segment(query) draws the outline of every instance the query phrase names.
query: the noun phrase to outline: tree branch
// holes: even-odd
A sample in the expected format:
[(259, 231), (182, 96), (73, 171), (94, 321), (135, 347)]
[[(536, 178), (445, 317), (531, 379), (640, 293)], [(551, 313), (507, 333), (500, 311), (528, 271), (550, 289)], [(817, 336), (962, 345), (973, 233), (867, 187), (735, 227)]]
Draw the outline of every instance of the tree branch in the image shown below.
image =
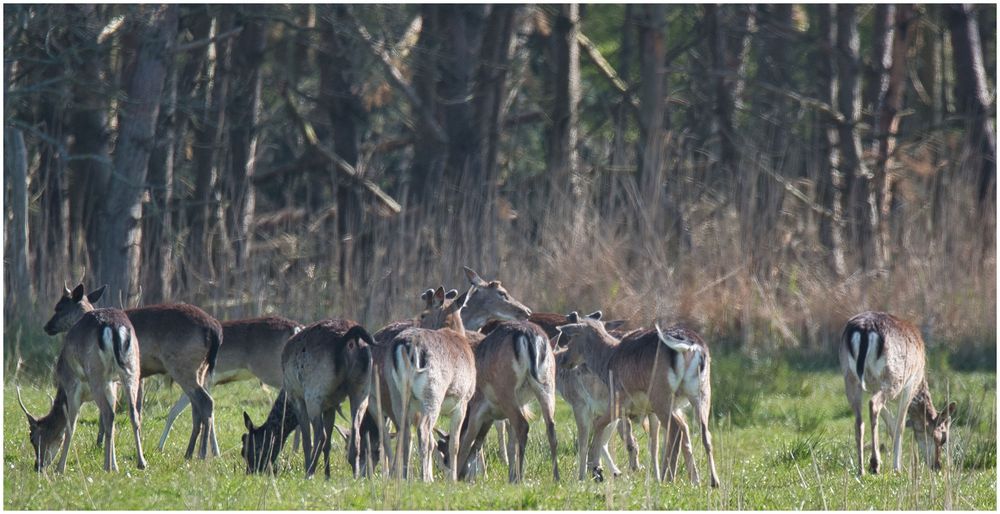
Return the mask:
[(174, 52), (179, 53), (198, 49), (209, 45), (210, 44), (237, 36), (242, 32), (243, 27), (238, 27), (211, 37), (202, 39), (179, 45), (175, 48)]
[(442, 143), (447, 143), (448, 138), (442, 127), (438, 124), (433, 115), (424, 105), (419, 96), (407, 82), (400, 71), (392, 62), (392, 58), (382, 45), (376, 41), (363, 25), (348, 11), (347, 16), (351, 21), (357, 34), (366, 42), (370, 50), (381, 62), (393, 84), (403, 92), (412, 106), (419, 114), (436, 139)]
[(311, 149), (326, 160), (333, 163), (339, 172), (369, 192), (394, 213), (398, 214), (401, 210), (401, 205), (370, 180), (360, 175), (354, 167), (334, 152), (322, 146), (319, 141), (314, 129), (310, 123), (304, 119), (295, 107), (289, 93), (286, 89), (283, 94), (289, 114)]

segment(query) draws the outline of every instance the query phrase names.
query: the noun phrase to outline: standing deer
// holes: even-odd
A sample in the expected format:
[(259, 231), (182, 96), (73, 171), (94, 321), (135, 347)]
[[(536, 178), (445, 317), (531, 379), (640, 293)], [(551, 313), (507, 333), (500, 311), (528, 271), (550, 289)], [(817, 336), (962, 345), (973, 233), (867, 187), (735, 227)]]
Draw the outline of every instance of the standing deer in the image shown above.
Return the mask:
[[(719, 485), (708, 423), (711, 393), (710, 384), (710, 358), (707, 345), (697, 333), (680, 326), (632, 333), (619, 343), (598, 320), (583, 318), (561, 327), (560, 345), (564, 345), (567, 364), (573, 366), (584, 363), (609, 385), (612, 399), (610, 407), (596, 422), (598, 441), (591, 445), (587, 463), (598, 476), (600, 471), (598, 451), (606, 445), (611, 435), (612, 423), (621, 415), (655, 414), (660, 424), (671, 428), (671, 423), (679, 424), (681, 445), (692, 482), (699, 483), (698, 472), (693, 459), (688, 426), (674, 412), (685, 405), (677, 400), (678, 396), (690, 402), (701, 427), (702, 440), (707, 454), (712, 488)], [(655, 478), (661, 480), (656, 425), (651, 418), (649, 443), (651, 467)]]
[(330, 477), (329, 450), (335, 415), (344, 399), (349, 399), (351, 426), (347, 454), (355, 477), (364, 472), (360, 460), (361, 423), (367, 409), (372, 369), (372, 360), (370, 348), (374, 341), (364, 328), (352, 321), (335, 319), (317, 322), (305, 328), (287, 342), (282, 354), (283, 387), (302, 432), (302, 444), (305, 457), (306, 477), (311, 477), (315, 472), (320, 451), (324, 454), (325, 476)]
[(477, 453), (493, 421), (507, 419), (511, 425), (512, 435), (508, 443), (509, 481), (514, 484), (523, 478), (524, 452), (527, 443), (528, 425), (524, 410), (532, 397), (539, 401), (546, 426), (554, 479), (558, 481), (557, 444), (554, 422), (556, 369), (555, 358), (544, 331), (535, 324), (525, 321), (502, 323), (477, 346), (475, 352), (476, 376), (476, 391), (469, 406), (467, 427), (461, 432), (461, 443), (457, 460), (460, 479), (466, 477), (470, 455)]
[[(222, 330), (219, 322), (199, 308), (186, 304), (166, 304), (130, 309), (124, 311), (135, 330), (135, 337), (143, 342), (140, 356), (141, 378), (166, 372), (180, 387), (192, 402), (193, 427), (185, 457), (190, 458), (201, 435), (200, 458), (206, 458), (210, 440), (214, 442), (214, 401), (205, 387), (207, 377), (213, 372), (222, 341)], [(72, 293), (67, 287), (55, 307), (55, 312), (43, 329), (51, 336), (68, 330), (87, 312), (94, 310), (93, 306), (104, 293), (106, 285), (86, 295), (75, 293), (84, 289), (81, 283)], [(137, 407), (141, 411), (141, 382)], [(219, 455), (218, 447), (213, 446), (213, 455)]]
[[(227, 343), (220, 349), (215, 371), (209, 378), (210, 385), (215, 385), (256, 378), (267, 385), (281, 389), (282, 383), (281, 354), (287, 340), (301, 330), (303, 326), (298, 323), (284, 318), (271, 316), (222, 322), (223, 339)], [(158, 446), (162, 451), (176, 418), (191, 402), (183, 392), (169, 412)], [(218, 448), (217, 441), (213, 441), (213, 445)]]
[[(383, 374), (388, 382), (394, 418), (400, 422), (399, 427), (402, 449), (395, 454), (397, 474), (407, 469), (410, 452), (410, 425), (417, 425), (419, 449), (423, 481), (433, 481), (433, 453), (435, 449), (434, 428), (438, 418), (443, 412), (451, 415), (450, 433), (458, 433), (469, 401), (475, 390), (475, 360), (465, 333), (461, 312), (469, 292), (453, 299), (446, 299), (443, 287), (438, 287), (432, 299), (432, 312), (424, 317), (424, 321), (442, 329), (412, 328), (402, 331), (390, 343), (383, 362)], [(449, 454), (453, 463), (458, 451), (458, 438), (451, 438)], [(457, 469), (453, 466), (450, 471), (451, 479), (457, 481)]]
[[(901, 449), (904, 427), (909, 426), (913, 431), (923, 459), (934, 470), (940, 469), (941, 454), (947, 439), (956, 404), (952, 401), (940, 414), (933, 406), (925, 375), (925, 348), (920, 332), (910, 323), (885, 312), (863, 312), (850, 319), (845, 326), (839, 352), (841, 367), (844, 374), (846, 394), (855, 415), (855, 436), (859, 475), (864, 475), (864, 427), (862, 407), (864, 391), (873, 391), (869, 404), (873, 449), (869, 465), (872, 473), (878, 473), (881, 469), (878, 427), (879, 414), (884, 415), (893, 441), (893, 470), (897, 472), (901, 469)], [(894, 414), (888, 403), (898, 400), (898, 406)]]
[[(56, 365), (56, 377), (57, 393), (49, 413), (40, 419), (32, 416), (24, 406), (18, 389), (18, 402), (28, 419), (30, 440), (35, 452), (35, 470), (40, 471), (51, 462), (60, 446), (62, 450), (56, 472), (63, 473), (76, 425), (81, 403), (89, 397), (97, 403), (100, 413), (100, 424), (107, 435), (104, 467), (106, 471), (117, 471), (114, 432), (115, 406), (119, 381), (124, 386), (137, 452), (137, 467), (143, 470), (146, 466), (141, 444), (141, 423), (137, 407), (140, 372), (140, 348), (134, 329), (125, 313), (116, 309), (91, 309), (81, 315), (68, 331)], [(73, 302), (84, 301), (84, 287), (80, 285), (69, 293), (68, 299)]]

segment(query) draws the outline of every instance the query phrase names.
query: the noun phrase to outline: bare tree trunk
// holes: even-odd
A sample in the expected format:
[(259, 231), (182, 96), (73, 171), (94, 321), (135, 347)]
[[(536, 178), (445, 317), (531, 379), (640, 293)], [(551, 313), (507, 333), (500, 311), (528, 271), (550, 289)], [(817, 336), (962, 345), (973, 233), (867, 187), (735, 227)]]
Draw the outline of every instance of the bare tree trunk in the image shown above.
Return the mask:
[[(412, 83), (426, 111), (432, 113), (440, 120), (439, 107), (440, 102), (437, 90), (439, 58), (443, 51), (442, 32), (446, 30), (442, 23), (441, 6), (423, 3), (420, 7), (422, 19), (422, 26), (418, 44), (424, 51), (417, 54)], [(411, 169), (412, 182), (411, 193), (421, 204), (431, 207), (427, 201), (435, 199), (436, 186), (443, 178), (445, 160), (448, 147), (438, 141), (422, 116), (414, 116), (419, 120), (415, 134), (413, 163)]]
[(664, 147), (665, 89), (665, 46), (664, 41), (665, 7), (661, 5), (646, 4), (639, 7), (638, 30), (640, 61), (640, 79), (639, 92), (641, 109), (639, 117), (640, 141), (638, 176), (638, 184), (644, 194), (645, 209), (653, 209), (653, 213), (659, 211), (659, 203), (662, 193)]
[(242, 270), (248, 259), (251, 240), (250, 228), (254, 214), (255, 196), (252, 180), (256, 169), (258, 136), (261, 111), (262, 65), (266, 40), (266, 26), (248, 15), (250, 11), (239, 10), (243, 30), (234, 42), (232, 57), (232, 79), (228, 105), (229, 149), (228, 172), (221, 174), (222, 188), (226, 197), (226, 221), (228, 237), (232, 247), (235, 269)]
[[(336, 30), (336, 24), (346, 24), (345, 14), (346, 6), (340, 5), (331, 7), (328, 20), (324, 20), (322, 32), (325, 45), (325, 54), (318, 59), (320, 71), (320, 100), (328, 113), (333, 130), (334, 151), (357, 170), (359, 163), (359, 127), (365, 115), (360, 99), (352, 89), (352, 84), (357, 82), (359, 64), (353, 61), (360, 52), (353, 40)], [(342, 289), (348, 287), (356, 242), (363, 226), (363, 208), (359, 192), (338, 173), (331, 168), (337, 187), (337, 239), (340, 243), (338, 280)]]
[(126, 95), (119, 113), (119, 134), (115, 155), (115, 171), (110, 181), (101, 212), (102, 235), (97, 277), (109, 285), (108, 293), (114, 304), (119, 297), (129, 306), (138, 293), (138, 275), (140, 262), (142, 194), (145, 187), (150, 148), (152, 147), (161, 94), (167, 69), (167, 60), (174, 45), (178, 19), (176, 6), (147, 7), (137, 8), (128, 22), (134, 25), (126, 35), (123, 47), (125, 62), (122, 79)]
[(860, 40), (858, 32), (856, 6), (841, 4), (837, 6), (837, 56), (839, 87), (837, 99), (838, 110), (845, 120), (839, 127), (840, 158), (839, 162), (841, 174), (846, 178), (843, 191), (847, 199), (846, 211), (852, 247), (860, 249), (861, 269), (868, 269), (877, 265), (876, 256), (880, 253), (877, 249), (876, 233), (878, 210), (876, 198), (877, 188), (869, 171), (862, 160), (862, 149), (860, 132), (857, 126), (861, 119)]
[[(839, 123), (833, 116), (826, 114), (826, 144), (824, 149), (828, 163), (826, 167), (828, 174), (820, 184), (821, 203), (831, 215), (830, 219), (823, 218), (820, 228), (821, 239), (827, 240), (831, 255), (830, 266), (837, 275), (843, 277), (846, 273), (846, 261), (844, 253), (844, 212), (845, 180), (840, 165)], [(835, 21), (835, 7), (831, 5), (818, 5), (818, 28), (821, 59), (817, 59), (818, 65), (817, 74), (820, 84), (820, 100), (833, 107), (839, 95), (839, 77), (836, 54), (837, 38), (837, 29)]]
[(577, 108), (580, 98), (579, 46), (577, 40), (579, 29), (579, 4), (561, 4), (554, 20), (552, 33), (550, 37), (554, 91), (554, 101), (552, 111), (552, 119), (547, 136), (548, 142), (547, 167), (554, 184), (570, 184), (577, 180), (578, 166), (576, 149), (578, 136), (578, 113)]
[(10, 207), (12, 215), (5, 239), (9, 241), (7, 259), (9, 265), (6, 269), (9, 278), (4, 280), (7, 285), (5, 299), (5, 319), (8, 314), (24, 315), (34, 303), (34, 294), (29, 267), (28, 236), (28, 173), (27, 151), (22, 133), (19, 129), (6, 128), (4, 133), (5, 161), (5, 182), (10, 186)]
[[(216, 185), (218, 175), (217, 156), (223, 146), (226, 113), (225, 106), (228, 99), (230, 63), (232, 40), (226, 40), (215, 43), (215, 60), (208, 65), (212, 67), (210, 87), (206, 87), (204, 108), (193, 135), (195, 141), (193, 150), (195, 182), (192, 204), (189, 212), (190, 244), (202, 250), (191, 256), (194, 267), (199, 273), (207, 274), (213, 267), (211, 236), (213, 231), (219, 224), (218, 215), (219, 211), (215, 201)], [(224, 10), (216, 19), (215, 34), (226, 32), (233, 27), (232, 13)]]
[(995, 133), (990, 121), (991, 103), (987, 84), (978, 24), (973, 8), (968, 4), (950, 4), (946, 8), (948, 22), (951, 32), (951, 42), (954, 56), (955, 78), (955, 96), (959, 111), (967, 117), (967, 125), (969, 129), (969, 144), (970, 154), (974, 156), (971, 163), (974, 169), (978, 169), (977, 197), (982, 214), (993, 216), (991, 208), (995, 196), (996, 180), (996, 140)]
[(150, 201), (144, 205), (143, 220), (143, 252), (144, 276), (143, 303), (160, 303), (168, 300), (172, 297), (173, 263), (173, 233), (172, 212), (176, 133), (177, 81), (177, 66), (172, 58), (168, 66), (168, 76), (164, 99), (157, 124), (155, 145), (150, 156), (148, 179)]
[(912, 39), (913, 31), (910, 24), (916, 19), (912, 6), (904, 4), (893, 9), (891, 49), (888, 59), (883, 59), (884, 80), (880, 79), (884, 86), (879, 92), (875, 117), (876, 147), (875, 187), (880, 189), (880, 212), (878, 227), (879, 248), (882, 252), (877, 256), (882, 266), (891, 261), (891, 236), (890, 217), (894, 193), (894, 181), (889, 171), (892, 155), (895, 149), (895, 140), (899, 127), (900, 119), (898, 115), (903, 106), (906, 76), (906, 58)]
[(509, 52), (517, 6), (506, 4), (495, 4), (487, 17), (481, 50), (480, 63), (476, 77), (477, 96), (475, 106), (474, 124), (485, 132), (482, 136), (486, 139), (482, 144), (483, 161), (482, 184), (491, 190), (495, 188), (497, 177), (497, 161), (502, 123), (502, 109), (506, 94), (509, 63)]

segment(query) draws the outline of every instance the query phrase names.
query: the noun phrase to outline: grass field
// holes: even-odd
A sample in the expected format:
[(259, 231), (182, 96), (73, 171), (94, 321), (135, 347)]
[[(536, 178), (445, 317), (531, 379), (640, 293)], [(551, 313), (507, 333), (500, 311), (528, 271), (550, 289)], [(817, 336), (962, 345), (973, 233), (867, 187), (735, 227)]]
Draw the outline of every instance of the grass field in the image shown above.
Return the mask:
[[(190, 428), (189, 410), (179, 420), (164, 452), (155, 449), (166, 413), (179, 390), (156, 380), (149, 382), (143, 445), (150, 466), (144, 471), (137, 470), (126, 416), (117, 416), (119, 473), (109, 475), (102, 471), (103, 453), (95, 447), (97, 411), (93, 404), (85, 405), (64, 476), (33, 472), (27, 425), (17, 403), (13, 383), (4, 387), (4, 509), (663, 509), (957, 509), (996, 510), (996, 372), (938, 372), (931, 385), (938, 405), (949, 396), (960, 404), (950, 443), (950, 465), (939, 474), (916, 464), (915, 445), (909, 432), (904, 443), (904, 471), (857, 479), (852, 459), (853, 427), (840, 376), (833, 371), (798, 372), (786, 366), (752, 366), (737, 357), (716, 358), (713, 368), (714, 403), (713, 434), (722, 488), (692, 485), (685, 478), (676, 483), (655, 484), (644, 470), (602, 483), (575, 481), (575, 427), (568, 405), (559, 400), (557, 417), (561, 483), (552, 482), (542, 425), (532, 424), (524, 484), (513, 486), (506, 484), (506, 471), (497, 460), (495, 435), (488, 438), (489, 475), (477, 483), (408, 483), (380, 478), (353, 480), (343, 454), (343, 444), (336, 445), (332, 480), (302, 478), (302, 453), (281, 455), (282, 471), (277, 477), (245, 476), (239, 454), (243, 409), (260, 422), (276, 393), (249, 382), (220, 386), (215, 392), (221, 458), (205, 462), (181, 458)], [(47, 410), (50, 389), (24, 384), (21, 389), (26, 403), (36, 416)], [(626, 468), (624, 449), (616, 435), (612, 445), (620, 467)], [(695, 451), (703, 478), (707, 473), (703, 448), (697, 443)], [(646, 458), (645, 433), (638, 431), (642, 459)], [(883, 453), (884, 462), (891, 463), (890, 454)]]

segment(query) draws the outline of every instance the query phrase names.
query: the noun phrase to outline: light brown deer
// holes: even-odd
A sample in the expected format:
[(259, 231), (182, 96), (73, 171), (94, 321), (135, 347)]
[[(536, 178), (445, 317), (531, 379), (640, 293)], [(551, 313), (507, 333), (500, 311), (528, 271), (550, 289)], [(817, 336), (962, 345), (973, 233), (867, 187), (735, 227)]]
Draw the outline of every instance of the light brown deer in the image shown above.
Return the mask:
[[(137, 337), (142, 342), (141, 363), (141, 378), (166, 373), (177, 383), (192, 402), (193, 427), (185, 457), (190, 458), (201, 435), (200, 456), (203, 460), (207, 455), (210, 440), (214, 440), (214, 401), (205, 387), (207, 378), (213, 371), (222, 341), (222, 330), (219, 322), (199, 308), (186, 304), (166, 304), (125, 310)], [(68, 331), (85, 313), (94, 310), (93, 303), (98, 302), (106, 286), (85, 295), (76, 295), (67, 288), (55, 307), (55, 312), (43, 329), (50, 335)], [(141, 413), (141, 384), (137, 407)], [(213, 447), (213, 453), (218, 456), (218, 449)], [(76, 289), (83, 291), (81, 283)]]
[(462, 267), (471, 285), (470, 289), (467, 293), (466, 307), (462, 310), (462, 319), (465, 329), (472, 332), (477, 331), (492, 319), (505, 320), (526, 320), (531, 314), (531, 310), (520, 302), (512, 297), (499, 281), (495, 280), (488, 282), (484, 280), (474, 271), (467, 267)]
[(535, 324), (525, 321), (500, 323), (476, 348), (476, 392), (469, 406), (467, 427), (463, 428), (457, 462), (460, 479), (465, 477), (468, 471), (469, 457), (478, 452), (492, 422), (505, 419), (511, 423), (511, 436), (508, 443), (509, 481), (515, 483), (523, 479), (524, 453), (527, 441), (528, 425), (525, 410), (532, 397), (538, 400), (546, 427), (554, 479), (559, 480), (557, 456), (557, 442), (554, 423), (556, 368), (555, 357), (543, 330)]
[[(211, 386), (256, 378), (266, 385), (278, 388), (282, 387), (281, 353), (287, 340), (303, 329), (301, 324), (281, 317), (270, 316), (257, 318), (226, 321), (221, 323), (225, 345), (220, 348), (215, 372), (208, 378)], [(177, 401), (168, 413), (165, 426), (158, 444), (159, 450), (163, 449), (175, 419), (191, 403), (183, 391)], [(218, 448), (217, 440), (212, 439), (214, 448)]]
[[(925, 375), (925, 346), (919, 331), (909, 322), (883, 312), (863, 312), (848, 320), (843, 333), (839, 353), (845, 384), (846, 394), (855, 415), (855, 436), (859, 475), (864, 475), (864, 426), (862, 408), (864, 391), (873, 391), (869, 404), (873, 449), (869, 467), (873, 474), (881, 471), (878, 425), (879, 414), (885, 416), (893, 444), (893, 470), (897, 472), (901, 469), (901, 450), (904, 427), (909, 426), (913, 431), (925, 463), (937, 471), (941, 465), (941, 453), (947, 441), (956, 404), (952, 401), (940, 414), (933, 406)], [(894, 414), (890, 402), (899, 402)]]
[[(137, 407), (140, 372), (140, 348), (134, 329), (125, 313), (116, 309), (96, 309), (84, 313), (68, 330), (62, 350), (57, 361), (55, 374), (57, 392), (49, 413), (44, 417), (36, 418), (27, 411), (17, 390), (19, 404), (29, 421), (29, 437), (35, 452), (35, 470), (40, 471), (51, 462), (60, 446), (62, 450), (57, 467), (57, 472), (63, 473), (75, 430), (81, 402), (93, 398), (100, 411), (100, 424), (107, 435), (104, 467), (106, 471), (118, 471), (114, 440), (114, 422), (119, 383), (123, 384), (136, 446), (137, 467), (143, 470), (146, 466), (141, 444), (141, 423)], [(69, 300), (76, 301), (83, 300), (84, 290), (81, 284), (70, 293)]]
[[(679, 326), (633, 333), (619, 343), (598, 320), (582, 318), (576, 323), (561, 326), (560, 344), (564, 345), (567, 364), (572, 366), (584, 363), (608, 384), (612, 398), (611, 408), (597, 420), (596, 425), (600, 439), (591, 446), (588, 458), (590, 468), (599, 472), (599, 451), (611, 436), (612, 423), (620, 416), (655, 414), (660, 424), (670, 427), (674, 423), (680, 423), (674, 412), (683, 405), (677, 397), (690, 402), (701, 427), (702, 440), (708, 457), (711, 485), (716, 488), (719, 484), (708, 424), (711, 394), (710, 383), (710, 358), (707, 345), (696, 332)], [(691, 450), (688, 426), (680, 425), (682, 448), (693, 483), (700, 481)], [(650, 420), (650, 465), (657, 481), (662, 478), (658, 454), (658, 436), (654, 433), (656, 425)]]
[[(432, 312), (423, 317), (428, 326), (444, 326), (440, 329), (412, 328), (402, 331), (390, 343), (383, 362), (383, 374), (389, 384), (389, 391), (395, 420), (400, 420), (401, 451), (395, 452), (395, 474), (406, 473), (410, 454), (410, 425), (417, 425), (418, 441), (423, 481), (432, 481), (435, 444), (433, 429), (442, 412), (450, 415), (450, 433), (458, 433), (469, 401), (474, 393), (476, 376), (474, 359), (465, 331), (461, 314), (468, 292), (453, 300), (446, 298), (443, 286), (435, 291), (432, 302)], [(458, 438), (452, 438), (449, 454), (453, 463), (458, 453)], [(457, 480), (457, 470), (453, 466), (450, 472), (451, 480)]]
[(344, 399), (349, 399), (351, 425), (347, 455), (355, 477), (364, 472), (360, 458), (361, 423), (368, 406), (372, 368), (372, 360), (370, 348), (374, 341), (364, 328), (352, 321), (335, 319), (321, 321), (308, 326), (289, 340), (282, 353), (283, 387), (288, 403), (292, 406), (302, 434), (302, 444), (305, 457), (306, 477), (311, 477), (315, 472), (320, 452), (323, 452), (326, 478), (330, 476), (329, 452), (335, 414)]

